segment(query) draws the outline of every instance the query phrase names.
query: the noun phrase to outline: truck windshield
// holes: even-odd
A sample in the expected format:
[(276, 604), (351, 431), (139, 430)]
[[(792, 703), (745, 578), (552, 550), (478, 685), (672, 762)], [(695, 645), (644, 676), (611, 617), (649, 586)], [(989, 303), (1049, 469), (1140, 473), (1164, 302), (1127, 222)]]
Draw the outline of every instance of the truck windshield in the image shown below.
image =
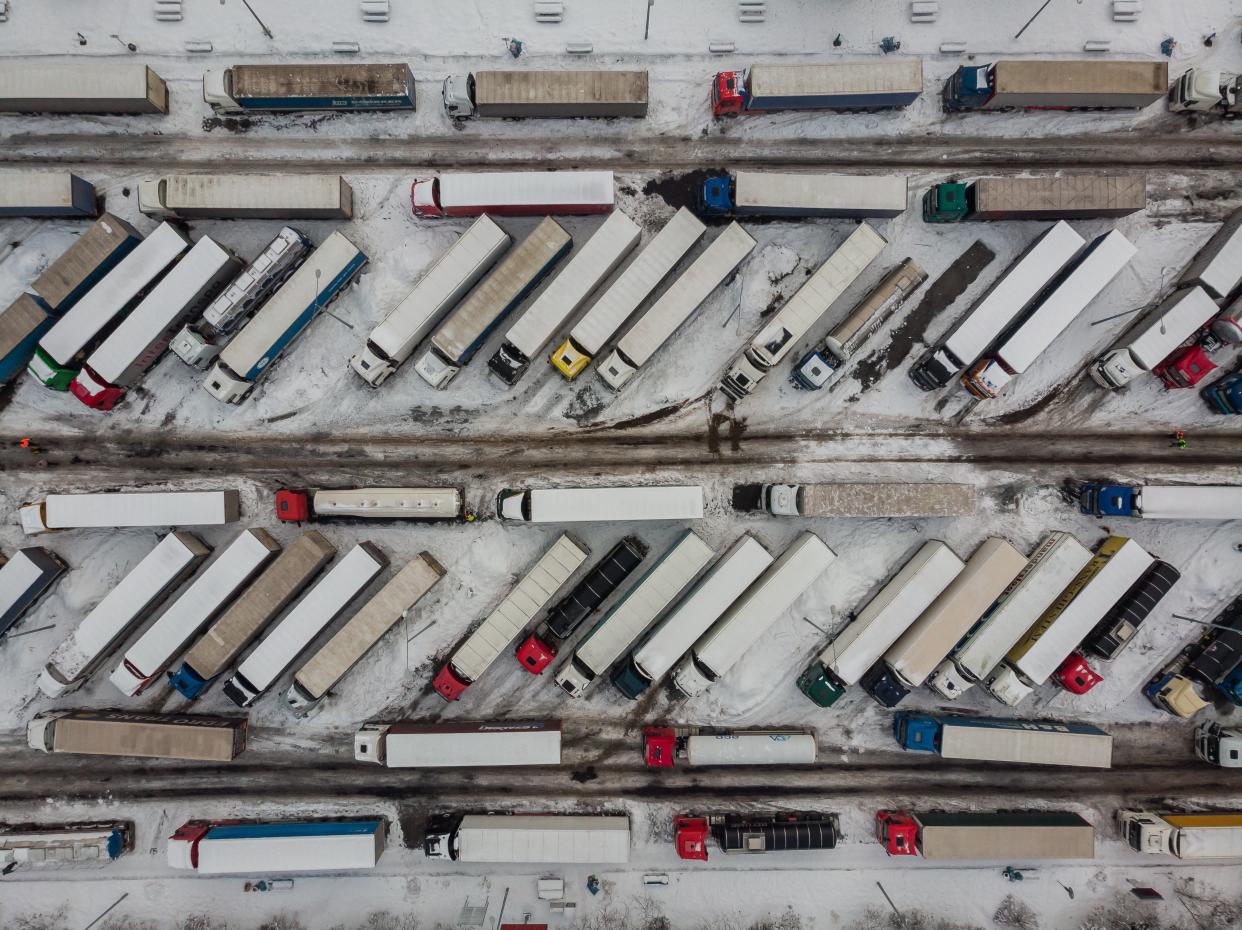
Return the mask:
[(1132, 820), (1128, 826), (1127, 831), (1127, 841), (1131, 848), (1139, 852), (1143, 852), (1142, 839), (1142, 823), (1138, 820)]

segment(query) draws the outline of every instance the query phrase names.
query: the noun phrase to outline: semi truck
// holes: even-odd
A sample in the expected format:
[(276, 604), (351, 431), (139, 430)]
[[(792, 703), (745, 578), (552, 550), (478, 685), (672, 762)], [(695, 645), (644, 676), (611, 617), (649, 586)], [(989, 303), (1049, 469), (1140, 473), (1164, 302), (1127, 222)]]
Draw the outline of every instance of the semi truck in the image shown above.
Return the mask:
[(630, 830), (628, 816), (605, 816), (538, 814), (534, 815), (508, 814), (469, 815), (434, 815), (428, 818), (423, 846), (427, 858), (478, 863), (621, 864), (629, 861)]
[(165, 81), (147, 65), (133, 63), (108, 63), (68, 65), (58, 62), (41, 63), (29, 60), (10, 59), (0, 67), (0, 112), (25, 113), (116, 114), (168, 114), (168, 90)]
[(713, 79), (711, 95), (712, 112), (715, 118), (790, 109), (871, 110), (902, 108), (914, 102), (923, 91), (923, 69), (921, 59), (884, 58), (876, 61), (791, 65), (757, 64), (745, 70), (718, 72)]
[(0, 385), (6, 384), (28, 366), (39, 341), (55, 322), (55, 318), (36, 297), (28, 293), (22, 293), (0, 313)]
[(355, 735), (354, 754), (356, 760), (393, 768), (484, 767), (557, 765), (561, 763), (562, 728), (559, 721), (509, 721), (490, 723), (451, 722), (432, 724), (410, 721), (406, 722), (364, 724)]
[(551, 364), (568, 380), (573, 380), (633, 314), (636, 309), (653, 293), (705, 232), (705, 225), (683, 206), (614, 281), (581, 319), (575, 324), (566, 340), (550, 357)]
[(738, 267), (754, 248), (756, 241), (735, 222), (730, 224), (638, 319), (620, 339), (612, 353), (598, 364), (597, 371), (604, 382), (614, 391), (620, 390), (698, 308)]
[(88, 862), (94, 865), (113, 860), (133, 848), (134, 824), (128, 821), (44, 825), (0, 825), (0, 867), (7, 873), (24, 866), (36, 868), (44, 866), (59, 868), (67, 864)]
[(1143, 372), (1150, 372), (1176, 349), (1210, 323), (1219, 313), (1218, 306), (1200, 286), (1175, 291), (1123, 335), (1117, 344), (1093, 363), (1087, 371), (1096, 383), (1105, 388), (1123, 387)]
[(709, 175), (695, 193), (699, 212), (711, 216), (770, 216), (787, 217), (890, 218), (905, 212), (908, 196), (908, 179), (902, 175), (852, 175), (821, 173), (791, 173), (740, 171)]
[(1007, 654), (1004, 660), (987, 679), (985, 686), (991, 694), (1009, 706), (1014, 706), (1050, 677), (1102, 618), (1142, 576), (1156, 560), (1133, 540), (1111, 535), (1101, 545), (1092, 559)]
[(198, 697), (262, 631), (313, 580), (336, 553), (335, 547), (316, 531), (308, 531), (291, 543), (206, 631), (187, 652), (177, 670), (169, 675), (172, 687), (185, 698), (192, 700)]
[(1242, 281), (1242, 207), (1232, 213), (1187, 266), (1175, 285), (1178, 289), (1195, 286), (1202, 287), (1214, 300), (1228, 300), (1238, 289)]
[(1112, 757), (1112, 739), (1110, 735), (1092, 725), (1048, 720), (1006, 720), (900, 712), (894, 716), (893, 730), (897, 743), (905, 750), (935, 753), (945, 759), (1020, 764), (1034, 764), (1110, 768)]
[(578, 215), (607, 214), (615, 207), (614, 175), (612, 171), (540, 171), (504, 172), (451, 172), (434, 177), (414, 179), (411, 189), (411, 203), (414, 216), (423, 218), (478, 216), (484, 213), (501, 216)]
[(311, 250), (311, 242), (297, 229), (286, 226), (206, 309), (200, 319), (187, 323), (172, 339), (168, 348), (183, 361), (204, 372), (218, 355), (227, 337), (239, 329), (303, 263)]
[(370, 583), (388, 564), (387, 556), (369, 541), (363, 541), (351, 548), (277, 624), (237, 668), (234, 674), (224, 685), (224, 694), (239, 707), (249, 707), (266, 691), (294, 660)]
[(708, 838), (712, 836), (725, 854), (745, 853), (750, 854), (781, 851), (834, 849), (840, 832), (837, 815), (814, 812), (782, 812), (767, 815), (741, 814), (709, 815), (704, 817), (678, 816), (674, 821), (676, 849), (681, 859), (704, 861), (708, 859)]
[(76, 217), (97, 218), (99, 214), (97, 194), (93, 184), (70, 172), (32, 171), (0, 173), (0, 217)]
[(923, 197), (922, 215), (926, 223), (950, 223), (967, 221), (1020, 220), (1055, 220), (1113, 218), (1126, 216), (1146, 209), (1145, 175), (1134, 175), (1056, 175), (1025, 177), (983, 178), (970, 182), (954, 181), (938, 183), (927, 190)]
[(502, 520), (532, 523), (664, 521), (702, 519), (704, 512), (704, 488), (699, 485), (687, 486), (659, 486), (521, 489), (503, 489), (498, 493), (496, 505), (497, 514)]
[(1216, 721), (1206, 721), (1196, 726), (1193, 736), (1193, 746), (1196, 757), (1209, 764), (1224, 768), (1242, 768), (1242, 730), (1224, 727)]
[(42, 338), (27, 369), (36, 380), (54, 390), (67, 391), (78, 369), (77, 364), (102, 335), (126, 314), (143, 293), (191, 244), (180, 231), (165, 223), (152, 232), (67, 311), (56, 322)]
[(745, 511), (762, 510), (777, 516), (873, 518), (878, 517), (943, 517), (972, 515), (976, 509), (976, 491), (974, 485), (943, 483), (892, 483), (868, 482), (795, 485), (769, 484), (739, 485), (734, 487), (732, 498), (734, 509)]
[(243, 717), (213, 717), (188, 715), (138, 713), (119, 710), (64, 710), (39, 712), (27, 725), (27, 741), (30, 748), (44, 752), (174, 759), (211, 762), (230, 762), (246, 748), (247, 719)]
[(242, 270), (243, 264), (232, 252), (205, 235), (190, 249), (101, 343), (87, 357), (69, 386), (69, 391), (86, 406), (99, 410), (110, 411), (160, 358), (183, 322), (196, 315)]
[(45, 695), (55, 698), (78, 689), (107, 657), (122, 638), (147, 617), (196, 569), (211, 550), (190, 533), (175, 532), (167, 535), (99, 601), (70, 634), (51, 654), (38, 678), (38, 686)]
[(679, 761), (690, 767), (730, 765), (813, 765), (817, 759), (817, 745), (814, 733), (804, 730), (740, 730), (713, 728), (682, 728), (667, 726), (647, 726), (642, 731), (644, 764), (649, 768), (675, 767)]
[(887, 245), (885, 238), (864, 222), (851, 233), (813, 275), (806, 280), (776, 314), (768, 319), (721, 381), (720, 389), (736, 402), (753, 393), (758, 384), (802, 339)]
[(800, 536), (731, 604), (714, 624), (697, 640), (689, 653), (675, 668), (671, 681), (677, 690), (689, 697), (697, 695), (725, 674), (750, 651), (777, 621), (836, 559), (836, 554), (815, 533), (807, 532)]
[(914, 812), (881, 810), (876, 813), (876, 837), (890, 856), (920, 855), (929, 860), (968, 860), (1013, 862), (1031, 859), (1094, 859), (1094, 827), (1079, 814), (1058, 811), (954, 812)]
[(907, 258), (888, 273), (854, 308), (849, 315), (828, 334), (821, 349), (811, 349), (795, 364), (790, 380), (796, 388), (815, 390), (823, 388), (835, 375), (894, 314), (911, 294), (927, 280), (927, 274), (913, 259)]
[(947, 384), (950, 379), (982, 354), (1010, 324), (1021, 315), (1085, 244), (1085, 240), (1063, 220), (1041, 233), (1015, 262), (987, 290), (938, 342), (910, 369), (910, 376), (916, 385), (924, 391), (931, 391)]
[(614, 685), (629, 698), (638, 699), (650, 686), (659, 682), (695, 643), (772, 563), (774, 559), (759, 542), (749, 535), (743, 535), (691, 589), (652, 629), (626, 659), (615, 666), (611, 677)]
[(434, 691), (447, 701), (456, 701), (469, 685), (476, 681), (506, 648), (550, 601), (587, 558), (590, 551), (568, 535), (562, 534), (519, 581), (500, 603), (452, 654), (436, 675), (433, 684)]
[(641, 228), (622, 211), (616, 209), (571, 258), (566, 266), (508, 330), (504, 343), (488, 361), (490, 370), (507, 385), (512, 386), (549, 341), (636, 247), (641, 237)]
[(1116, 815), (1118, 827), (1128, 846), (1135, 851), (1144, 854), (1169, 855), (1185, 860), (1204, 860), (1242, 857), (1242, 812), (1170, 812), (1160, 813), (1142, 810), (1120, 809)]
[(216, 399), (228, 404), (239, 404), (249, 395), (257, 382), (268, 374), (290, 346), (324, 308), (336, 300), (368, 261), (368, 256), (338, 231), (334, 231), (293, 273), (268, 301), (253, 315), (220, 353), (204, 381), (204, 389)]
[(1119, 231), (1114, 230), (1097, 238), (1065, 268), (1055, 282), (1041, 294), (1031, 310), (998, 339), (995, 348), (964, 373), (961, 382), (974, 396), (984, 399), (997, 397), (1016, 376), (1026, 371), (1102, 292), (1138, 251)]
[(391, 628), (410, 613), (416, 605), (444, 575), (445, 569), (427, 552), (421, 552), (398, 572), (296, 672), (286, 696), (287, 703), (296, 710), (305, 711), (326, 696)]
[(648, 109), (648, 75), (646, 71), (575, 70), (550, 71), (487, 70), (447, 76), (442, 85), (443, 108), (449, 117), (460, 120), (476, 117), (519, 118), (645, 117)]
[(1242, 486), (1210, 485), (1118, 485), (1088, 482), (1080, 485), (1077, 492), (1080, 512), (1101, 517), (1137, 517), (1145, 519), (1211, 520), (1242, 519)]
[(385, 848), (388, 823), (383, 817), (364, 819), (313, 819), (266, 822), (237, 820), (206, 821), (190, 820), (176, 829), (166, 844), (168, 866), (176, 869), (189, 869), (205, 875), (286, 873), (321, 873), (373, 869)]
[(13, 627), (25, 613), (32, 609), (41, 598), (67, 569), (65, 562), (54, 553), (44, 547), (26, 547), (18, 550), (6, 560), (0, 555), (0, 637)]
[(275, 515), (280, 522), (302, 523), (312, 520), (335, 519), (390, 520), (394, 519), (451, 520), (463, 516), (463, 494), (459, 488), (361, 488), (336, 490), (296, 488), (279, 490), (275, 496)]
[(868, 693), (883, 706), (893, 707), (906, 697), (911, 689), (921, 686), (958, 641), (1004, 591), (1027, 563), (1027, 558), (1008, 542), (999, 538), (989, 538), (984, 541), (967, 561), (964, 568), (883, 655), (882, 662), (862, 679)]
[(50, 531), (77, 528), (159, 527), (205, 525), (217, 526), (235, 522), (240, 518), (240, 491), (234, 490), (203, 491), (109, 492), (72, 494), (49, 494), (44, 499), (22, 506), (19, 511), (20, 524), (27, 535), (36, 535)]
[(363, 349), (351, 358), (351, 368), (371, 386), (378, 387), (406, 361), (418, 346), (462, 300), (511, 245), (511, 237), (486, 215), (480, 215), (470, 226), (431, 266), (407, 295), (371, 333)]
[(1215, 113), (1229, 119), (1236, 118), (1242, 114), (1242, 75), (1227, 71), (1203, 68), (1189, 68), (1170, 87), (1168, 93), (1169, 111), (1180, 113)]
[(963, 570), (964, 564), (942, 541), (930, 540), (922, 545), (898, 572), (892, 577), (833, 639), (829, 645), (797, 679), (797, 687), (818, 706), (826, 708), (833, 706), (849, 687), (857, 683), (863, 676)]
[(498, 266), (456, 307), (440, 323), (431, 336), (429, 346), (414, 367), (427, 384), (437, 389), (444, 389), (480, 348), (493, 330), (538, 287), (540, 283), (572, 248), (572, 236), (551, 217), (545, 217), (535, 229), (501, 260)]
[(1169, 87), (1167, 62), (1150, 60), (1008, 60), (985, 64), (962, 65), (945, 83), (942, 96), (945, 112), (972, 110), (991, 112), (1039, 109), (1070, 110), (1141, 109), (1163, 98)]
[(1178, 570), (1167, 562), (1156, 560), (1147, 571), (1108, 612), (1083, 641), (1082, 650), (1109, 661), (1116, 657), (1133, 639), (1138, 630), (1154, 609), (1180, 578)]
[(416, 110), (415, 81), (409, 65), (404, 63), (386, 64), (299, 64), (287, 63), (276, 65), (241, 65), (205, 71), (203, 81), (203, 99), (218, 114), (242, 114), (254, 111), (344, 110)]
[(170, 175), (138, 183), (138, 205), (141, 212), (152, 217), (189, 219), (202, 218), (237, 219), (351, 219), (353, 214), (353, 190), (343, 176), (331, 174), (294, 174), (272, 175), (246, 174), (208, 174), (204, 175)]
[(668, 609), (712, 558), (712, 548), (688, 529), (647, 571), (579, 642), (554, 679), (556, 684), (571, 697), (579, 697), (634, 645), (663, 612)]

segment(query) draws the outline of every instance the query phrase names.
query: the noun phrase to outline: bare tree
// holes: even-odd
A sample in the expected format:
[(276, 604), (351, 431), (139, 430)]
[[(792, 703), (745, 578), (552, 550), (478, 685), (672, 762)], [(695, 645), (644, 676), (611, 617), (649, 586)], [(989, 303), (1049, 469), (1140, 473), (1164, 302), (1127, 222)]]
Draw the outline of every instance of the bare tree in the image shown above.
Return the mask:
[(993, 921), (1003, 927), (1015, 928), (1015, 930), (1038, 930), (1038, 919), (1034, 910), (1028, 905), (1010, 893), (1000, 903), (993, 916)]

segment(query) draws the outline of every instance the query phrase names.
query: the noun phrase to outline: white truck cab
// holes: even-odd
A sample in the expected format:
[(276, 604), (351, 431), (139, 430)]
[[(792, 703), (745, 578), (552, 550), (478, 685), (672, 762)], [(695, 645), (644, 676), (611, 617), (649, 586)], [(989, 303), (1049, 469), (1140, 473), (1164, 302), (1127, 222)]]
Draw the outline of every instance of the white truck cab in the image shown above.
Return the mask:
[(927, 680), (927, 685), (933, 690), (947, 699), (954, 700), (972, 687), (973, 683), (964, 677), (951, 658), (940, 663)]
[(231, 95), (232, 85), (232, 68), (207, 70), (204, 74), (203, 83), (203, 100), (217, 112), (222, 113), (239, 113), (245, 111)]
[(675, 669), (672, 675), (671, 680), (675, 688), (682, 694), (688, 697), (693, 697), (707, 689), (713, 682), (701, 670), (695, 662), (693, 655), (687, 655)]
[(238, 378), (227, 371), (221, 364), (217, 363), (212, 367), (203, 384), (204, 388), (210, 395), (223, 402), (231, 404), (239, 404), (248, 394), (253, 387), (251, 382)]
[(444, 361), (436, 352), (428, 349), (415, 365), (416, 372), (434, 389), (441, 390), (461, 371), (460, 367)]
[(138, 204), (140, 212), (146, 215), (154, 217), (171, 217), (176, 215), (165, 206), (167, 183), (166, 179), (159, 179), (138, 182)]
[(1149, 854), (1171, 854), (1170, 844), (1173, 828), (1167, 822), (1153, 814), (1143, 811), (1120, 809), (1116, 813), (1118, 827), (1127, 844), (1137, 852)]
[(985, 689), (999, 700), (1009, 706), (1015, 706), (1031, 694), (1034, 689), (1022, 681), (1017, 672), (1007, 664), (1001, 664), (984, 683)]
[(389, 728), (389, 724), (364, 723), (355, 734), (354, 756), (356, 761), (385, 765), (386, 760), (384, 750), (384, 736)]
[(763, 486), (761, 498), (765, 501), (767, 509), (771, 514), (781, 516), (799, 516), (799, 511), (798, 507), (799, 485), (772, 484)]
[(587, 676), (577, 667), (577, 663), (571, 658), (558, 673), (555, 677), (555, 684), (572, 697), (579, 697), (589, 685), (593, 679)]
[(458, 74), (446, 77), (442, 86), (442, 96), (445, 113), (451, 118), (458, 120), (468, 119), (475, 115), (474, 90), (474, 78), (472, 74)]
[(1194, 732), (1194, 754), (1202, 761), (1224, 768), (1242, 768), (1242, 730), (1222, 727), (1218, 722), (1208, 721), (1197, 726)]
[(30, 720), (27, 726), (27, 741), (29, 748), (51, 754), (53, 750), (51, 724), (56, 720), (66, 715), (68, 711), (47, 711), (40, 713)]
[(37, 535), (51, 531), (46, 522), (45, 502), (41, 501), (21, 506), (19, 513), (19, 518), (23, 531), (28, 535)]
[(442, 217), (444, 213), (438, 201), (439, 185), (438, 178), (417, 178), (412, 182), (411, 195), (412, 208), (415, 216), (424, 217)]
[(209, 341), (192, 327), (188, 325), (182, 327), (169, 344), (169, 349), (183, 361), (197, 369), (205, 371), (221, 352), (222, 347)]
[(1168, 97), (1170, 112), (1208, 112), (1222, 108), (1227, 113), (1235, 111), (1238, 91), (1239, 75), (1212, 69), (1190, 68), (1171, 86)]
[(373, 387), (377, 387), (385, 382), (398, 369), (394, 362), (385, 356), (381, 356), (373, 345), (369, 341), (363, 349), (351, 358), (350, 365), (357, 374)]
[(1124, 386), (1145, 372), (1135, 361), (1128, 348), (1123, 347), (1112, 351), (1099, 359), (1089, 370), (1091, 377), (1100, 385), (1107, 388)]

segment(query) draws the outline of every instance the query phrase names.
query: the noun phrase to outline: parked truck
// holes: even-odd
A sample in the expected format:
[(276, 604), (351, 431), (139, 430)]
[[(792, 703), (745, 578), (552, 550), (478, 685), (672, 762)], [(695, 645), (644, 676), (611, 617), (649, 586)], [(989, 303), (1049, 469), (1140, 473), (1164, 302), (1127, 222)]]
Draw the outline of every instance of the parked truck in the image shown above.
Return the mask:
[(138, 713), (119, 710), (64, 710), (39, 712), (27, 725), (27, 741), (30, 748), (49, 753), (71, 753), (95, 755), (177, 759), (210, 762), (230, 762), (246, 748), (247, 719), (243, 717), (212, 717), (187, 715)]
[(781, 812), (767, 815), (741, 814), (710, 815), (705, 817), (677, 816), (674, 822), (676, 848), (680, 858), (704, 861), (708, 859), (708, 836), (714, 837), (722, 852), (729, 854), (741, 853), (752, 854), (776, 851), (834, 849), (840, 833), (838, 815), (813, 812)]
[(53, 314), (62, 314), (73, 306), (139, 245), (143, 237), (133, 226), (110, 213), (104, 213), (37, 277), (31, 286), (31, 292), (45, 308)]
[(1168, 93), (1169, 111), (1180, 113), (1215, 113), (1230, 120), (1242, 115), (1242, 75), (1233, 72), (1203, 68), (1189, 68), (1170, 87)]
[(589, 551), (570, 536), (562, 534), (518, 582), (500, 603), (451, 655), (434, 678), (433, 688), (445, 701), (455, 701), (468, 686), (479, 679), (483, 673), (549, 602), (587, 558)]
[(874, 61), (792, 65), (758, 64), (745, 70), (718, 72), (713, 79), (711, 97), (713, 117), (718, 117), (791, 109), (870, 110), (901, 108), (914, 102), (923, 91), (923, 69), (921, 59), (884, 58)]
[(23, 615), (35, 606), (38, 601), (67, 569), (67, 565), (54, 553), (43, 547), (26, 547), (18, 550), (6, 560), (0, 555), (0, 637), (13, 627)]
[(1107, 660), (1113, 659), (1131, 642), (1142, 624), (1180, 578), (1178, 570), (1167, 562), (1156, 560), (1144, 574), (1091, 631), (1082, 643), (1082, 650)]
[(11, 58), (0, 67), (0, 112), (21, 113), (118, 114), (168, 114), (168, 90), (165, 81), (148, 66), (135, 63), (102, 63), (69, 65), (58, 62)]
[(496, 513), (502, 520), (532, 523), (664, 521), (702, 519), (704, 512), (704, 490), (702, 486), (658, 486), (645, 485), (630, 487), (503, 489), (497, 494)]
[(928, 275), (913, 259), (907, 258), (888, 273), (854, 308), (849, 315), (828, 334), (822, 348), (809, 351), (795, 364), (790, 380), (797, 389), (820, 390), (894, 314), (910, 295), (926, 281)]
[(935, 753), (944, 759), (1019, 764), (1033, 764), (1111, 768), (1112, 738), (1106, 733), (1093, 725), (1047, 720), (1006, 720), (900, 712), (894, 716), (893, 730), (897, 743), (905, 750)]
[(408, 64), (355, 64), (351, 63), (309, 64), (286, 63), (277, 65), (241, 65), (205, 71), (203, 82), (203, 98), (218, 114), (242, 114), (255, 111), (344, 110), (414, 110), (416, 106), (414, 77)]
[(613, 273), (636, 246), (641, 236), (641, 228), (622, 211), (616, 210), (610, 215), (549, 285), (508, 330), (503, 344), (489, 360), (489, 369), (507, 385), (512, 386), (548, 342), (580, 308), (588, 297)]
[(94, 866), (113, 860), (133, 848), (134, 826), (130, 821), (100, 822), (39, 825), (0, 825), (0, 867), (7, 873), (25, 866), (36, 868), (43, 866), (59, 869), (65, 865), (84, 862)]
[(724, 675), (752, 649), (775, 623), (836, 559), (836, 554), (814, 533), (806, 532), (799, 537), (736, 599), (713, 625), (694, 644), (692, 649), (673, 671), (672, 681), (677, 690), (689, 697), (697, 695)]
[(32, 171), (0, 172), (0, 217), (79, 217), (94, 218), (99, 216), (98, 200), (94, 185), (71, 172)]
[(138, 183), (138, 205), (141, 212), (149, 216), (164, 218), (275, 219), (351, 219), (353, 214), (353, 190), (343, 176), (332, 174), (202, 174), (198, 175), (169, 175)]
[(1056, 811), (956, 812), (914, 812), (881, 810), (876, 813), (876, 837), (890, 856), (920, 855), (929, 860), (974, 860), (1011, 863), (1017, 861), (1037, 859), (1094, 859), (1094, 827), (1079, 814)]
[(814, 733), (804, 730), (740, 730), (713, 728), (683, 728), (667, 726), (650, 726), (642, 728), (644, 764), (649, 768), (674, 767), (679, 761), (690, 767), (729, 765), (813, 765), (817, 759), (817, 746)]
[(240, 491), (234, 489), (213, 491), (106, 492), (74, 494), (49, 494), (44, 499), (22, 506), (19, 511), (20, 524), (27, 535), (36, 535), (50, 531), (77, 528), (160, 527), (204, 525), (222, 525), (238, 521), (240, 514)]
[(264, 822), (237, 820), (208, 821), (191, 820), (177, 828), (166, 844), (168, 866), (176, 869), (189, 869), (205, 875), (292, 873), (331, 873), (374, 868), (385, 848), (388, 824), (383, 817), (365, 819), (314, 819)]
[(971, 515), (976, 511), (976, 491), (973, 485), (941, 483), (891, 483), (870, 482), (797, 485), (768, 484), (736, 485), (732, 497), (734, 509), (744, 511), (762, 510), (778, 516), (874, 518), (879, 517), (945, 517)]
[(1021, 318), (1023, 312), (1081, 249), (1086, 241), (1063, 220), (1042, 233), (953, 326), (910, 370), (910, 378), (924, 391), (934, 390), (946, 384), (956, 374), (969, 365), (1015, 320)]
[(1196, 726), (1193, 736), (1193, 746), (1196, 757), (1209, 764), (1223, 768), (1242, 768), (1242, 730), (1225, 727), (1215, 721), (1206, 721)]
[(683, 206), (615, 280), (589, 310), (574, 326), (565, 342), (553, 352), (550, 362), (566, 379), (573, 380), (633, 314), (636, 309), (653, 293), (705, 232), (706, 226)]
[(414, 216), (424, 218), (478, 216), (485, 213), (502, 216), (577, 215), (607, 214), (615, 207), (614, 175), (612, 171), (498, 171), (477, 173), (451, 172), (434, 177), (414, 179), (411, 190), (411, 204)]
[(418, 520), (451, 520), (461, 518), (463, 510), (462, 490), (455, 488), (385, 488), (323, 489), (294, 488), (278, 491), (275, 496), (275, 516), (282, 522), (302, 523), (312, 520), (336, 519), (375, 520), (413, 519)]
[(121, 640), (156, 609), (198, 566), (211, 551), (190, 533), (175, 532), (167, 535), (99, 601), (70, 634), (51, 654), (38, 678), (38, 686), (45, 695), (55, 698), (75, 690), (97, 669)]
[(1174, 287), (1181, 288), (1196, 286), (1202, 287), (1214, 300), (1228, 300), (1238, 289), (1242, 281), (1242, 207), (1232, 213), (1184, 270)]
[(1081, 513), (1109, 517), (1139, 517), (1145, 519), (1211, 520), (1242, 519), (1242, 486), (1222, 485), (1117, 485), (1090, 482), (1081, 484), (1078, 489), (1079, 509)]
[(612, 353), (598, 364), (597, 371), (605, 383), (613, 390), (620, 390), (699, 307), (738, 267), (754, 248), (755, 240), (735, 223), (731, 223), (621, 337)]
[(864, 222), (851, 233), (813, 275), (806, 280), (776, 314), (770, 317), (721, 381), (720, 388), (730, 399), (740, 400), (753, 393), (758, 384), (802, 339), (887, 245), (887, 240)]
[(1210, 323), (1220, 311), (1216, 303), (1201, 286), (1176, 290), (1125, 333), (1116, 345), (1093, 363), (1088, 371), (1094, 381), (1103, 388), (1118, 388), (1127, 384), (1141, 373), (1153, 371), (1176, 349)]
[(619, 816), (490, 814), (486, 815), (434, 815), (428, 818), (423, 846), (427, 858), (479, 863), (620, 864), (629, 861), (630, 831), (628, 816)]
[(1219, 697), (1235, 705), (1242, 704), (1242, 599), (1236, 597), (1200, 635), (1188, 643), (1152, 677), (1143, 689), (1143, 694), (1158, 707), (1184, 719), (1192, 717)]
[(538, 287), (540, 283), (572, 248), (572, 236), (551, 217), (545, 217), (537, 227), (503, 259), (500, 263), (439, 325), (431, 336), (429, 347), (416, 363), (416, 371), (433, 388), (444, 389), (480, 348), (493, 330)]
[(22, 293), (0, 313), (0, 385), (6, 384), (27, 367), (41, 338), (55, 324), (55, 318), (36, 296), (28, 293)]
[(983, 178), (968, 182), (952, 181), (935, 184), (924, 194), (922, 212), (924, 221), (930, 223), (950, 223), (967, 221), (1018, 220), (1061, 220), (1123, 217), (1146, 209), (1145, 175), (1135, 175), (1052, 175), (1028, 177)]
[(1169, 87), (1167, 62), (1151, 60), (1008, 60), (985, 64), (962, 65), (946, 82), (943, 89), (943, 108), (949, 112), (968, 110), (997, 111), (1043, 109), (1068, 110), (1141, 109), (1163, 98)]
[(704, 179), (696, 192), (697, 205), (700, 212), (712, 216), (843, 217), (849, 218), (896, 217), (905, 211), (908, 197), (907, 178), (902, 175), (851, 175), (820, 173), (739, 172), (713, 174)]
[(366, 723), (355, 735), (355, 759), (391, 768), (482, 767), (557, 765), (561, 763), (562, 728), (559, 721), (475, 723), (454, 722), (429, 724), (411, 721), (392, 723)]
[(558, 71), (487, 70), (448, 76), (442, 83), (443, 108), (449, 117), (460, 120), (476, 117), (518, 118), (646, 117), (648, 108), (648, 75), (646, 71), (575, 70)]
[(1157, 812), (1121, 808), (1116, 814), (1117, 826), (1130, 849), (1146, 854), (1169, 855), (1185, 860), (1204, 860), (1242, 857), (1242, 812)]

